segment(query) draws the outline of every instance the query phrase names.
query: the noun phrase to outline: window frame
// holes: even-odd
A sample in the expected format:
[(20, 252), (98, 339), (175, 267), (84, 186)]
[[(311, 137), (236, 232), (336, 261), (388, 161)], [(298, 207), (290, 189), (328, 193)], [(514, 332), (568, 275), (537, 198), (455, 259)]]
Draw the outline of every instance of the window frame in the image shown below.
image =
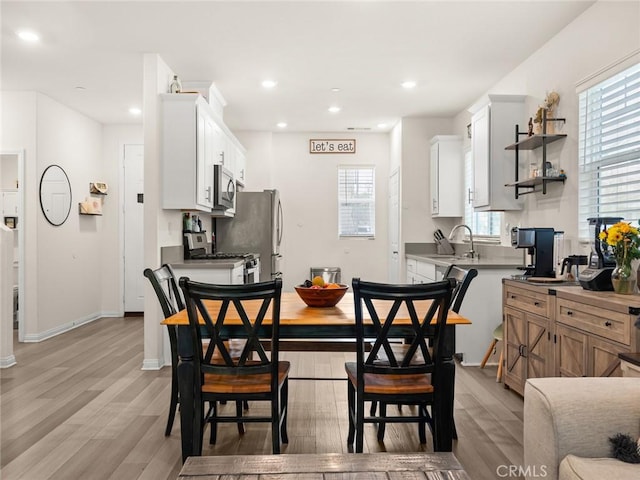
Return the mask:
[[(591, 241), (587, 217), (622, 217), (629, 221), (637, 221), (640, 216), (640, 193), (629, 185), (637, 185), (635, 178), (640, 179), (640, 60), (628, 65), (621, 66), (600, 76), (597, 82), (593, 81), (578, 93), (578, 220), (580, 241)], [(630, 202), (633, 207), (627, 208)]]
[[(473, 232), (474, 241), (480, 241), (488, 243), (500, 243), (502, 225), (504, 222), (504, 212), (474, 212), (473, 203), (471, 196), (474, 188), (473, 155), (471, 148), (466, 148), (464, 154), (464, 191), (469, 193), (464, 203), (464, 223), (470, 227)], [(478, 226), (481, 222), (490, 224), (498, 222), (497, 233), (488, 233), (483, 228), (482, 232)], [(469, 240), (468, 232), (465, 231), (465, 240)]]
[[(338, 165), (337, 170), (337, 174), (338, 226), (338, 238), (364, 238), (371, 239), (375, 238), (376, 234), (376, 169), (375, 165)], [(369, 208), (369, 219), (368, 231), (360, 233), (352, 230), (344, 233), (343, 215), (347, 212), (342, 208), (345, 202), (349, 204), (372, 204)], [(349, 199), (343, 196), (342, 173), (349, 171), (359, 171), (366, 172), (371, 178), (370, 182), (364, 182), (356, 184), (363, 187), (371, 189), (371, 193), (370, 198), (357, 200)], [(360, 228), (357, 224), (354, 227)]]

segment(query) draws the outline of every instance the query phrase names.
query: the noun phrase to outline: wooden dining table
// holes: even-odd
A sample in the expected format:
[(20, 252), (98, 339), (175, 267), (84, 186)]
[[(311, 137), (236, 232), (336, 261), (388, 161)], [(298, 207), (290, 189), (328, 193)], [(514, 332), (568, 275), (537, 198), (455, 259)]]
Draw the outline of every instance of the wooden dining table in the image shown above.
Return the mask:
[(331, 453), (283, 455), (231, 455), (195, 457), (188, 458), (178, 476), (178, 480), (217, 480), (231, 478), (238, 480), (297, 480), (301, 479), (312, 480), (359, 479), (375, 480), (403, 478), (417, 480), (442, 479), (457, 480), (471, 480), (452, 452), (427, 453), (421, 452), (396, 454), (392, 453), (351, 454)]
[[(280, 308), (280, 321), (279, 336), (282, 341), (302, 341), (301, 350), (324, 350), (323, 343), (328, 342), (330, 346), (337, 338), (355, 344), (355, 313), (353, 295), (349, 291), (336, 306), (323, 308), (309, 308), (295, 292), (282, 292)], [(192, 447), (198, 443), (194, 436), (200, 434), (194, 430), (194, 381), (195, 375), (194, 354), (190, 335), (188, 315), (186, 309), (162, 321), (163, 325), (177, 327), (177, 346), (179, 361), (177, 369), (180, 400), (180, 415), (182, 456), (183, 462), (190, 456), (197, 454)], [(453, 404), (454, 398), (455, 364), (453, 358), (455, 351), (455, 326), (472, 324), (470, 320), (449, 310), (444, 336), (442, 375), (437, 391), (447, 399), (435, 432), (435, 448), (440, 451), (451, 451), (453, 434)], [(401, 339), (411, 335), (413, 331), (407, 310), (403, 305), (397, 314), (394, 328), (389, 332), (389, 336)], [(225, 320), (226, 332), (229, 338), (241, 338), (247, 335), (236, 309), (230, 306)], [(249, 317), (254, 318), (262, 301), (242, 302)], [(205, 301), (205, 305), (212, 318), (216, 318), (221, 304), (219, 301)], [(376, 334), (373, 323), (369, 320), (365, 325), (365, 337), (375, 338)], [(266, 314), (262, 327), (266, 336), (270, 334), (270, 313)], [(380, 316), (391, 306), (381, 302), (376, 307)], [(363, 314), (368, 315), (365, 308)]]

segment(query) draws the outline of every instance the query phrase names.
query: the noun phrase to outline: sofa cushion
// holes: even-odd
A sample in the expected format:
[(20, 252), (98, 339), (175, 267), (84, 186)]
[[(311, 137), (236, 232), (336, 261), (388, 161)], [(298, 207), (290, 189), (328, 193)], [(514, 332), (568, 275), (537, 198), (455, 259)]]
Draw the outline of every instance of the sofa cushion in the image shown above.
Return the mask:
[(586, 480), (591, 479), (596, 480), (605, 479), (628, 480), (638, 480), (640, 477), (640, 465), (627, 463), (611, 458), (585, 458), (569, 454), (564, 458), (560, 464), (559, 473), (559, 480)]

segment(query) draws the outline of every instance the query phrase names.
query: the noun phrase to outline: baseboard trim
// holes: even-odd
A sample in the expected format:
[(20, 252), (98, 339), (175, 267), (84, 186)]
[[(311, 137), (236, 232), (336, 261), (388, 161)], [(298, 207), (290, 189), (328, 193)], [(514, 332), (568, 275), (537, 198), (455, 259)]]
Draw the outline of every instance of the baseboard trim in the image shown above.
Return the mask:
[(142, 366), (142, 370), (159, 370), (164, 366), (164, 362), (160, 359), (144, 359), (143, 362)]
[(56, 336), (67, 332), (83, 325), (105, 317), (116, 317), (112, 312), (101, 312), (99, 313), (95, 313), (87, 316), (61, 325), (37, 334), (26, 334), (24, 338), (24, 343), (37, 343)]
[(0, 367), (1, 369), (8, 368), (12, 366), (17, 364), (15, 356), (13, 354), (3, 358), (0, 358)]

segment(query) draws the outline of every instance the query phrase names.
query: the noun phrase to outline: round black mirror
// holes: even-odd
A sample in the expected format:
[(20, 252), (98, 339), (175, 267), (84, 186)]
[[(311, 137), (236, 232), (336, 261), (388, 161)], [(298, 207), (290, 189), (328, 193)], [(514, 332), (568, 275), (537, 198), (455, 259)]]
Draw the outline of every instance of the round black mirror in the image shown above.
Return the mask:
[(40, 183), (40, 203), (42, 211), (45, 217), (50, 224), (56, 226), (62, 225), (68, 217), (70, 212), (72, 195), (70, 183), (65, 171), (59, 165), (50, 165), (43, 172)]

